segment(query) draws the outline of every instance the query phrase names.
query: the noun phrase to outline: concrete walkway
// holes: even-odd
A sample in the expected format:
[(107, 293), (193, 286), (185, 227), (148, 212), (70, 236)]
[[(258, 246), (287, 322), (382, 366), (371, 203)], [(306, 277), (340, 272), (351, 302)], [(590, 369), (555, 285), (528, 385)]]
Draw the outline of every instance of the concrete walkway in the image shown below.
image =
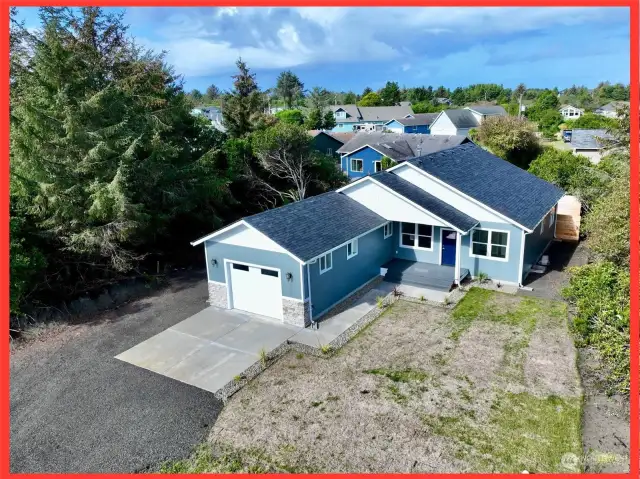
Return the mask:
[(262, 348), (267, 352), (276, 348), (303, 328), (287, 325), (235, 310), (228, 310), (212, 307), (208, 307), (200, 312), (120, 354), (115, 358), (214, 393), (259, 360)]

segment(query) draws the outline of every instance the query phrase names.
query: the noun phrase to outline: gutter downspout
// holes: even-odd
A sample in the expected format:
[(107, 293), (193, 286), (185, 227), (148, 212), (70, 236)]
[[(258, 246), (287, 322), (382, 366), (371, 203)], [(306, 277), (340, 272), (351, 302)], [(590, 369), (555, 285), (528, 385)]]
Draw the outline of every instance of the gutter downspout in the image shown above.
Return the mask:
[(532, 288), (528, 288), (523, 286), (523, 282), (524, 254), (525, 247), (526, 237), (529, 233), (522, 231), (522, 238), (520, 256), (518, 287), (521, 289), (528, 290), (532, 290)]
[(309, 315), (311, 323), (311, 328), (314, 329), (314, 325), (316, 330), (318, 327), (317, 323), (313, 321), (312, 300), (311, 288), (310, 275), (310, 263), (306, 263), (308, 264), (305, 264), (307, 272), (308, 297), (309, 299), (308, 303), (308, 307)]

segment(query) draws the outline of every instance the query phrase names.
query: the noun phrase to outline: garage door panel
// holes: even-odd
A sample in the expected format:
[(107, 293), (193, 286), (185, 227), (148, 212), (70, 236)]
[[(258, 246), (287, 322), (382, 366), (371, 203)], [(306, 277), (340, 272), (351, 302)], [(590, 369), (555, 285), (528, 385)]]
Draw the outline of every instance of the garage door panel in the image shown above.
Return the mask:
[(239, 263), (232, 263), (229, 269), (230, 273), (233, 308), (282, 320), (282, 292), (280, 272), (271, 268), (256, 266), (250, 266)]

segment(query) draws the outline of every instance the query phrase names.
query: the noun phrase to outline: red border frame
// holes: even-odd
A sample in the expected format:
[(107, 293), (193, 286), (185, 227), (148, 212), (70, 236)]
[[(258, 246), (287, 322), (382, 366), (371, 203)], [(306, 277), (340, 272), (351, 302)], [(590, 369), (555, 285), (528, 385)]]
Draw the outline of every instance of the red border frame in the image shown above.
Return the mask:
[[(136, 6), (291, 6), (401, 6), (515, 7), (536, 6), (628, 7), (630, 11), (630, 76), (631, 94), (630, 99), (631, 119), (631, 224), (630, 231), (631, 251), (630, 268), (631, 272), (630, 359), (631, 364), (630, 405), (631, 429), (629, 448), (630, 452), (630, 472), (626, 474), (603, 474), (609, 478), (640, 478), (639, 381), (639, 370), (640, 354), (639, 343), (640, 331), (638, 313), (640, 294), (639, 284), (640, 260), (639, 252), (640, 240), (639, 162), (640, 142), (639, 133), (640, 113), (640, 72), (639, 0), (418, 0), (310, 0), (306, 1), (284, 0), (187, 0), (183, 1), (173, 0), (84, 0), (66, 1), (0, 0), (0, 33), (2, 37), (0, 44), (0, 58), (6, 58), (0, 64), (0, 79), (5, 85), (9, 85), (9, 6), (81, 6), (90, 5), (131, 7)], [(0, 185), (4, 193), (0, 195), (0, 244), (7, 254), (0, 256), (0, 284), (2, 292), (0, 315), (7, 330), (9, 314), (9, 149), (9, 89), (0, 97), (0, 109), (3, 113), (0, 131), (0, 149), (5, 152), (6, 161), (1, 161)], [(5, 477), (9, 476), (9, 348), (7, 341), (0, 356), (2, 372), (2, 387), (5, 392), (1, 397), (4, 414), (0, 414), (1, 425), (3, 430), (0, 472)], [(571, 478), (591, 475), (585, 474), (553, 474), (554, 477)], [(407, 474), (375, 474), (389, 478), (405, 479)], [(489, 476), (480, 474), (460, 474), (466, 478), (474, 479)], [(522, 478), (521, 474), (500, 474), (501, 477)], [(127, 477), (129, 474), (98, 474), (110, 477)], [(417, 475), (444, 478), (449, 474)], [(32, 477), (36, 475), (11, 474), (11, 477)], [(350, 477), (367, 477), (363, 474), (341, 474)], [(280, 474), (270, 474), (265, 476), (281, 478)]]

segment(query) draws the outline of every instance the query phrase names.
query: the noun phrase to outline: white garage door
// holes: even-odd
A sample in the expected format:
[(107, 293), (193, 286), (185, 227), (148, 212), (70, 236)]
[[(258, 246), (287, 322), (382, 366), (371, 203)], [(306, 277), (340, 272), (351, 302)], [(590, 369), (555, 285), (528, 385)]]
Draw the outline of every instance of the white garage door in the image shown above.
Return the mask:
[(239, 263), (232, 263), (229, 265), (231, 284), (231, 292), (233, 308), (282, 320), (283, 316), (282, 307), (282, 299), (281, 280), (279, 271), (267, 268), (246, 265)]

